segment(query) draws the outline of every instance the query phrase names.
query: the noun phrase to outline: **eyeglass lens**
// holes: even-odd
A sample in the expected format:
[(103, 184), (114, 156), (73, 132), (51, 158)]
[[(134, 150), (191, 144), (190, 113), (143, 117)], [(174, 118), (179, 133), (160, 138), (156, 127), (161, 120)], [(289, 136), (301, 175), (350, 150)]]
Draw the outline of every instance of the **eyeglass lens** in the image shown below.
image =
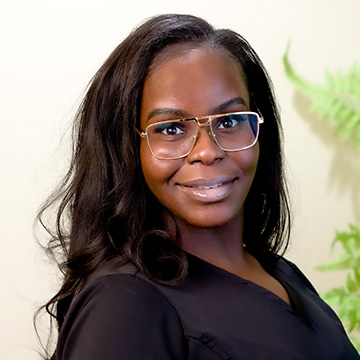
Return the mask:
[[(179, 158), (185, 156), (190, 152), (196, 141), (198, 132), (198, 124), (196, 119), (187, 119), (183, 120), (176, 120), (156, 123), (149, 125), (146, 131), (150, 149), (155, 156), (162, 159), (168, 159)], [(259, 130), (259, 116), (255, 113), (232, 113), (234, 114), (217, 115), (210, 118), (210, 127), (214, 138), (219, 147), (226, 151), (237, 151), (252, 146), (256, 142)]]

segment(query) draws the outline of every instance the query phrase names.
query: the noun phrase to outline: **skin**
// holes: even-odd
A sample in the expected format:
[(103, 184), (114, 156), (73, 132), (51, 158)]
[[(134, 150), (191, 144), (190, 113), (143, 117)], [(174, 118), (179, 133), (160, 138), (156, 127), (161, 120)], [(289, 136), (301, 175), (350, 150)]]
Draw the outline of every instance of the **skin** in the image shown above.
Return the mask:
[[(248, 149), (234, 152), (226, 152), (220, 149), (208, 134), (209, 129), (205, 127), (200, 129), (200, 135), (189, 155), (184, 158), (173, 160), (159, 160), (152, 155), (148, 147), (146, 139), (142, 139), (140, 152), (143, 175), (148, 186), (167, 211), (174, 215), (181, 238), (181, 244), (184, 250), (230, 272), (254, 282), (274, 292), (284, 300), (289, 302), (286, 292), (276, 280), (266, 273), (256, 259), (244, 250), (242, 243), (244, 203), (251, 186), (256, 170), (259, 154), (259, 144)], [(142, 131), (151, 123), (172, 119), (184, 118), (239, 111), (249, 111), (249, 95), (241, 66), (228, 56), (224, 55), (224, 51), (203, 48), (188, 50), (164, 60), (152, 69), (144, 84), (141, 108), (140, 127)]]

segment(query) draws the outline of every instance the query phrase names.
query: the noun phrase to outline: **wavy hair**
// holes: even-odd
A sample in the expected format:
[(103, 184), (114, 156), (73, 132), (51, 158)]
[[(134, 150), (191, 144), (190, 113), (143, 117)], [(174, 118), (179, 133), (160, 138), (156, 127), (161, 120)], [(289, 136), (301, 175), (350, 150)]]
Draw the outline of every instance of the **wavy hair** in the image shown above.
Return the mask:
[[(260, 59), (245, 39), (233, 31), (224, 29), (216, 30), (204, 20), (193, 16), (170, 14), (150, 18), (133, 31), (112, 53), (92, 79), (76, 117), (74, 125), (73, 154), (69, 169), (63, 181), (39, 211), (38, 219), (51, 236), (46, 249), (57, 256), (59, 267), (65, 277), (61, 289), (45, 306), (48, 312), (56, 321), (60, 330), (72, 299), (84, 286), (90, 277), (97, 276), (130, 260), (146, 275), (155, 281), (169, 285), (175, 285), (185, 278), (187, 273), (187, 263), (185, 254), (178, 245), (178, 239), (170, 236), (165, 230), (161, 215), (163, 210), (156, 198), (149, 191), (143, 178), (140, 163), (140, 140), (135, 130), (139, 123), (140, 109), (143, 84), (156, 55), (162, 51), (178, 44), (187, 44), (192, 47), (209, 46), (222, 49), (240, 64), (245, 75), (251, 103), (251, 110), (261, 112), (265, 120), (259, 135), (260, 153), (256, 176), (245, 203), (244, 242), (248, 250), (266, 267), (288, 244), (290, 225), (290, 216), (286, 186), (283, 175), (282, 134), (279, 115), (270, 79)], [(54, 213), (54, 206), (56, 210), (55, 225), (45, 224), (45, 213)], [(56, 353), (51, 358), (56, 359)]]

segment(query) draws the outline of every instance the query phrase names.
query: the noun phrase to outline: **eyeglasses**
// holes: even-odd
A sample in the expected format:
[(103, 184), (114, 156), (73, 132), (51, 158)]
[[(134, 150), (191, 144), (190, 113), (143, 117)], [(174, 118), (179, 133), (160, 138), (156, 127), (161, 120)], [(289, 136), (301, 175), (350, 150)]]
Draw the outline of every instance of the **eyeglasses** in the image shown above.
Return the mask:
[(230, 152), (243, 150), (252, 147), (257, 141), (259, 133), (259, 125), (264, 122), (263, 117), (254, 112), (235, 112), (231, 113), (165, 121), (154, 123), (147, 126), (144, 132), (140, 132), (137, 128), (136, 130), (142, 138), (147, 137), (148, 146), (153, 156), (159, 159), (178, 159), (187, 156), (192, 150), (199, 136), (199, 127), (209, 126), (209, 135), (222, 150)]

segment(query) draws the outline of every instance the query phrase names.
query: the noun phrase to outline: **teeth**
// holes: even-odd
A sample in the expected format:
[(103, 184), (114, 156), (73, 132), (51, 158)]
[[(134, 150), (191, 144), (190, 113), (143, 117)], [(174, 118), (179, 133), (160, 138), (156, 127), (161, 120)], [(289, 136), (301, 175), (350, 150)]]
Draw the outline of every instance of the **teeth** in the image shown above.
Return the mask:
[(198, 186), (199, 189), (204, 189), (208, 190), (206, 189), (211, 189), (219, 187), (224, 184), (215, 184), (217, 185), (209, 186)]
[(219, 184), (209, 185), (181, 185), (188, 188), (198, 189), (207, 190), (208, 190), (217, 188), (222, 186), (227, 183), (217, 183)]

